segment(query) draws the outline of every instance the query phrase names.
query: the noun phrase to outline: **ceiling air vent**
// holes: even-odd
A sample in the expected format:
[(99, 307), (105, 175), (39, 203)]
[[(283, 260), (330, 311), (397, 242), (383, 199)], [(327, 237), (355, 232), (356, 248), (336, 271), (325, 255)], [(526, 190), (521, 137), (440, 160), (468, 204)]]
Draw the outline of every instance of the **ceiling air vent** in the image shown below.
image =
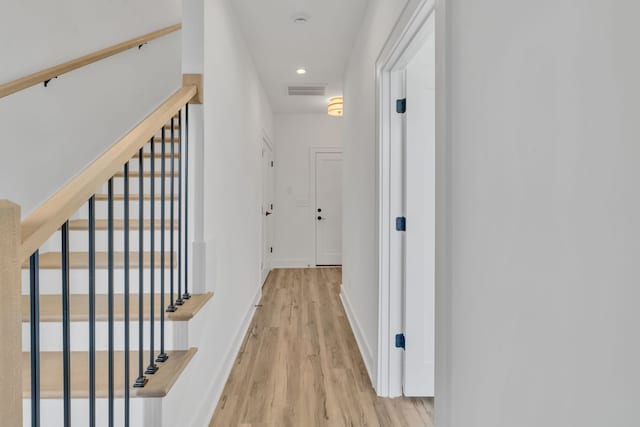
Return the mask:
[(311, 86), (288, 86), (288, 96), (325, 96), (326, 90), (326, 85), (315, 85)]

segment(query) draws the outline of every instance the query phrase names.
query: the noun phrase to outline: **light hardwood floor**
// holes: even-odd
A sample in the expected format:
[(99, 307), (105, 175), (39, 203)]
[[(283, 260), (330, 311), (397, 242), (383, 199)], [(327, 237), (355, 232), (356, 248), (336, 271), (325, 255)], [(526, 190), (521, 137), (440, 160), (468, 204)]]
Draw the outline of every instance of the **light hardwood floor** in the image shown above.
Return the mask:
[(339, 298), (341, 279), (341, 269), (326, 269), (273, 270), (263, 290), (263, 296), (209, 427), (237, 427), (390, 426), (396, 427), (433, 426), (433, 400), (413, 398), (383, 399), (376, 397)]

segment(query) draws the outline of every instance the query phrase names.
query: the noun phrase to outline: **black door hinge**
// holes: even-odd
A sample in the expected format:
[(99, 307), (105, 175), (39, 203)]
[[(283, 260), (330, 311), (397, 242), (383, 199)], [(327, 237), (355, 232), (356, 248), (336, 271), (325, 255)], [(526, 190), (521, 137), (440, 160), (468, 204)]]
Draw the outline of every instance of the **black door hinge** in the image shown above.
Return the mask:
[(270, 247), (270, 253), (273, 253), (273, 247)]
[(404, 217), (397, 217), (396, 220), (396, 230), (399, 231), (406, 231), (406, 218)]
[(406, 113), (406, 98), (402, 98), (404, 99), (400, 99), (396, 100), (396, 112), (400, 114), (402, 114)]
[(274, 167), (274, 161), (271, 161), (271, 167)]
[(395, 337), (395, 347), (404, 349), (406, 348), (405, 344), (405, 338), (404, 334), (397, 334)]

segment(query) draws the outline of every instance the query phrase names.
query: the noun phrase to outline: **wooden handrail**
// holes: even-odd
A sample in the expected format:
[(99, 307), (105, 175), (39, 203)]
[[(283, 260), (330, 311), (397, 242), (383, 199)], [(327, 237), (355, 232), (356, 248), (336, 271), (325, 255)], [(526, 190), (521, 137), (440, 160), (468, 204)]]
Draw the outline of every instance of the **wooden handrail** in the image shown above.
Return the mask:
[(0, 99), (17, 92), (47, 81), (54, 78), (74, 70), (143, 44), (181, 29), (183, 24), (176, 24), (171, 26), (146, 34), (83, 56), (46, 69), (24, 77), (0, 85)]
[(180, 109), (197, 95), (199, 89), (195, 86), (184, 86), (169, 98), (137, 126), (121, 139), (111, 148), (49, 199), (22, 222), (22, 242), (19, 259), (23, 262), (49, 239), (63, 223), (85, 204), (89, 198), (97, 192), (105, 182), (115, 175)]

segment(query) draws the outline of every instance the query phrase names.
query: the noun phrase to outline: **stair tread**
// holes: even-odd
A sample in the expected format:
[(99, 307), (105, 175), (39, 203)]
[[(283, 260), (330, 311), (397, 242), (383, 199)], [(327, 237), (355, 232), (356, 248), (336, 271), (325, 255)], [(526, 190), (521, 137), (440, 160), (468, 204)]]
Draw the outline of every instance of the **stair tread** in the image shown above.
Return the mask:
[[(188, 350), (167, 352), (169, 359), (163, 363), (157, 363), (159, 369), (154, 375), (146, 375), (149, 381), (144, 388), (134, 388), (130, 386), (130, 397), (155, 398), (165, 397), (197, 351), (196, 347)], [(62, 372), (63, 352), (41, 352), (41, 375), (40, 382), (42, 399), (63, 399), (63, 377)], [(71, 352), (71, 392), (72, 398), (88, 398), (89, 392), (88, 387), (89, 379), (88, 352)], [(108, 398), (108, 352), (99, 350), (96, 354), (96, 398)], [(114, 361), (114, 383), (115, 396), (119, 398), (124, 397), (124, 352), (116, 351)], [(23, 398), (30, 399), (30, 353), (23, 351), (22, 356)], [(137, 377), (137, 362), (138, 352), (130, 351), (130, 380), (131, 386)], [(144, 360), (148, 364), (149, 354), (146, 350)]]
[[(108, 201), (108, 194), (95, 194), (95, 200), (101, 202)], [(113, 201), (124, 201), (124, 194), (113, 194)], [(135, 201), (139, 200), (138, 194), (130, 194), (129, 201)], [(151, 196), (149, 194), (145, 194), (143, 198), (146, 200), (151, 200)], [(154, 199), (160, 201), (162, 200), (160, 194), (156, 194)], [(170, 195), (165, 195), (165, 200), (170, 202), (171, 198)], [(173, 199), (178, 201), (178, 196), (174, 195)]]
[[(71, 220), (69, 223), (70, 230), (88, 230), (89, 220)], [(96, 230), (108, 230), (108, 220), (96, 220)], [(124, 230), (124, 220), (114, 220), (114, 229), (119, 230)], [(130, 220), (130, 230), (139, 230), (139, 220)], [(151, 225), (151, 220), (144, 220), (143, 224), (144, 230), (149, 230)], [(155, 220), (155, 229), (157, 230), (161, 229), (162, 224), (160, 220)], [(165, 220), (165, 229), (169, 229), (171, 226), (171, 220)], [(178, 229), (178, 221), (174, 221), (174, 228)]]
[[(61, 252), (46, 252), (39, 255), (39, 265), (40, 269), (61, 269)], [(89, 261), (88, 252), (70, 252), (69, 257), (70, 269), (87, 269), (89, 265)], [(108, 266), (108, 252), (96, 252), (95, 261), (96, 265), (96, 269), (106, 269)], [(124, 268), (124, 252), (114, 252), (114, 268)], [(130, 252), (130, 268), (138, 268), (139, 252)], [(143, 252), (143, 268), (151, 268), (151, 252)], [(161, 257), (159, 252), (155, 252), (155, 256), (154, 263), (156, 268), (161, 268)], [(165, 252), (165, 268), (171, 267), (170, 260), (170, 252)], [(27, 259), (22, 265), (23, 269), (29, 269), (29, 263)], [(177, 256), (174, 255), (174, 268), (177, 264)]]
[[(129, 177), (132, 178), (136, 178), (140, 176), (139, 172), (135, 171), (130, 171), (129, 173)], [(120, 178), (124, 177), (124, 172), (118, 172), (113, 176)], [(157, 178), (161, 178), (162, 176), (162, 171), (158, 172), (157, 171), (153, 174)], [(146, 171), (148, 172), (143, 172), (143, 176), (146, 177), (151, 177), (151, 172)], [(171, 172), (169, 171), (165, 171), (165, 177), (170, 178), (171, 176)], [(174, 171), (173, 175), (175, 176), (173, 177), (178, 177), (180, 172)]]
[[(169, 152), (165, 153), (163, 157), (162, 153), (156, 152), (154, 156), (154, 158), (164, 158), (162, 157), (169, 159), (171, 158), (171, 153)], [(144, 153), (143, 154), (143, 158), (151, 158), (151, 153), (146, 152)], [(173, 156), (177, 158), (180, 157), (180, 153), (174, 153)], [(137, 153), (131, 158), (139, 158), (139, 153)]]
[[(187, 321), (193, 318), (206, 304), (213, 296), (213, 292), (202, 294), (194, 294), (188, 299), (184, 300), (184, 304), (177, 307), (177, 311), (170, 313), (165, 312), (165, 319), (169, 321)], [(40, 304), (40, 322), (62, 322), (61, 295), (41, 295), (39, 300)], [(88, 295), (72, 294), (70, 298), (70, 322), (81, 322), (88, 321)], [(108, 296), (100, 293), (96, 298), (96, 321), (103, 322), (108, 320)], [(124, 294), (115, 294), (114, 299), (114, 321), (124, 321)], [(130, 321), (139, 321), (138, 294), (130, 294)], [(29, 295), (22, 295), (22, 321), (26, 323), (30, 321), (29, 315), (30, 311), (30, 299)], [(150, 320), (150, 294), (144, 294), (144, 305), (143, 320)], [(154, 316), (156, 320), (160, 320), (160, 295), (155, 295), (154, 301), (155, 311)], [(169, 296), (165, 295), (165, 304), (169, 305)]]
[[(165, 143), (171, 143), (171, 137), (170, 132), (165, 132)], [(173, 143), (180, 143), (180, 139), (178, 135), (175, 134), (175, 131), (174, 133), (174, 138)], [(160, 136), (155, 136), (154, 138), (154, 142), (159, 143), (163, 142), (162, 141), (162, 137)]]

